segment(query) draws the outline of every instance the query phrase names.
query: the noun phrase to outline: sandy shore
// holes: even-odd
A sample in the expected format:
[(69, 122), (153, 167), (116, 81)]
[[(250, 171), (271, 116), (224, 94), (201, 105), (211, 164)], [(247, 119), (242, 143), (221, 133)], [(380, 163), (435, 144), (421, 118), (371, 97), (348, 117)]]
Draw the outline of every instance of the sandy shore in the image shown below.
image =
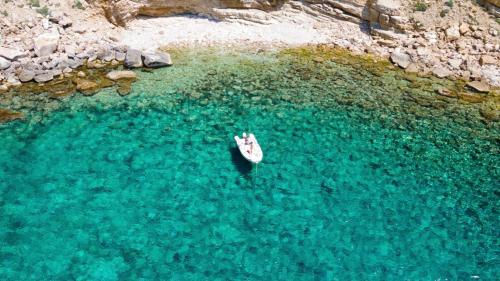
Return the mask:
[(307, 14), (299, 15), (295, 14), (293, 18), (284, 16), (277, 20), (271, 18), (263, 23), (239, 20), (219, 21), (204, 17), (192, 16), (181, 16), (150, 18), (141, 18), (133, 21), (121, 34), (121, 43), (136, 49), (142, 50), (173, 46), (210, 46), (214, 45), (235, 46), (255, 45), (268, 46), (293, 46), (309, 44), (334, 44), (354, 50), (363, 51), (365, 46), (371, 45), (372, 38), (355, 24), (342, 21), (322, 21)]

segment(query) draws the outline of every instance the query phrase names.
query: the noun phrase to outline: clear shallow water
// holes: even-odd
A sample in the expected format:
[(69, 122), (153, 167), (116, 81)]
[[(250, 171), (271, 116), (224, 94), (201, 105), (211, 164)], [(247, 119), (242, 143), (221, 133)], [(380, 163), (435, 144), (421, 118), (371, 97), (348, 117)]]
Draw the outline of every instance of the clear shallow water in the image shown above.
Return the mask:
[[(498, 125), (480, 121), (478, 106), (435, 99), (429, 91), (415, 86), (390, 71), (379, 77), (360, 69), (330, 62), (320, 66), (272, 56), (229, 56), (179, 60), (178, 67), (141, 74), (131, 95), (121, 98), (110, 88), (93, 97), (75, 97), (57, 104), (57, 109), (41, 117), (34, 113), (28, 121), (11, 123), (0, 130), (0, 275), (3, 280), (443, 280), (473, 280), (473, 276), (492, 281), (498, 274), (498, 171)], [(256, 169), (244, 162), (233, 147), (232, 135), (248, 129), (255, 133), (265, 153), (263, 163)]]

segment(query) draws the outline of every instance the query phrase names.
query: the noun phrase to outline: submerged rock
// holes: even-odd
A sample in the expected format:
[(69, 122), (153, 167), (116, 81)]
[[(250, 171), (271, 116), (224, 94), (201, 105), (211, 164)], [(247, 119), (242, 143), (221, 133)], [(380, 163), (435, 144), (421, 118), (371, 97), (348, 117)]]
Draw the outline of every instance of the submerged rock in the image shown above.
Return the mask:
[(75, 82), (77, 86), (76, 85), (77, 90), (81, 92), (85, 95), (91, 95), (95, 93), (99, 87), (99, 85), (95, 82), (85, 79), (78, 78), (73, 80)]
[(105, 76), (109, 79), (115, 81), (115, 80), (124, 79), (135, 79), (136, 77), (136, 73), (132, 71), (111, 71)]
[(484, 101), (485, 97), (481, 95), (477, 94), (470, 93), (464, 92), (460, 92), (462, 93), (458, 93), (458, 98), (461, 100), (471, 103), (480, 103)]
[(131, 91), (132, 80), (120, 80), (122, 81), (118, 82), (118, 86), (117, 91), (120, 96), (124, 96), (128, 95)]
[(24, 114), (23, 113), (10, 110), (6, 109), (0, 109), (0, 123), (3, 123), (19, 119), (23, 119), (24, 118)]

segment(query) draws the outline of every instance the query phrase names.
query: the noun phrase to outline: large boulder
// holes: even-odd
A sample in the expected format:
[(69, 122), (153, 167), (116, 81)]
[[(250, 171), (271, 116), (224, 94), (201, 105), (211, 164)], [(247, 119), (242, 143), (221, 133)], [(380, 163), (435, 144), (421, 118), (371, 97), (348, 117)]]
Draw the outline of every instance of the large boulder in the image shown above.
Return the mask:
[(10, 67), (11, 66), (11, 62), (8, 60), (2, 57), (0, 57), (0, 70), (4, 70)]
[(155, 68), (167, 66), (171, 66), (172, 65), (172, 61), (170, 56), (168, 53), (160, 52), (146, 52), (142, 54), (144, 64), (146, 67)]
[(59, 38), (60, 36), (56, 29), (53, 31), (48, 33), (44, 33), (34, 38), (34, 44), (35, 54), (39, 57), (47, 56), (53, 53), (57, 50), (59, 42)]
[(124, 65), (129, 68), (133, 68), (142, 67), (142, 64), (141, 51), (133, 49), (129, 49), (125, 57)]

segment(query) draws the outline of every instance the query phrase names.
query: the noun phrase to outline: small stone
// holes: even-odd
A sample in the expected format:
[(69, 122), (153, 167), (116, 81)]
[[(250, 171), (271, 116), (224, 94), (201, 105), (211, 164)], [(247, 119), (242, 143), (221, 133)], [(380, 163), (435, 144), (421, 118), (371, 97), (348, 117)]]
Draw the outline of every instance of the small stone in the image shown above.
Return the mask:
[(452, 74), (451, 71), (446, 68), (442, 66), (437, 66), (432, 69), (432, 73), (436, 76), (440, 78), (444, 78), (450, 76)]
[(124, 79), (135, 79), (136, 77), (136, 73), (132, 71), (111, 71), (105, 76), (109, 79), (115, 81), (115, 80)]
[(82, 59), (76, 58), (72, 58), (74, 59), (68, 59), (67, 62), (69, 67), (73, 69), (77, 68), (81, 66), (82, 66), (84, 61)]
[(115, 59), (118, 61), (123, 62), (125, 60), (126, 54), (127, 53), (116, 51), (115, 54)]
[(98, 60), (94, 60), (92, 61), (87, 61), (87, 68), (96, 69), (98, 69), (106, 67), (106, 64), (101, 62)]
[(425, 47), (418, 47), (416, 51), (419, 56), (427, 56), (431, 54), (431, 50)]
[(406, 73), (418, 73), (419, 71), (419, 69), (417, 65), (418, 64), (412, 63), (411, 62), (405, 70)]
[(445, 31), (447, 39), (451, 41), (457, 40), (460, 36), (459, 28), (458, 24), (455, 24), (451, 26)]
[(82, 78), (86, 76), (86, 74), (82, 71), (78, 71), (77, 74), (77, 76)]
[(470, 88), (478, 92), (482, 92), (485, 93), (490, 91), (490, 86), (486, 83), (479, 81), (471, 81), (473, 82), (468, 82), (467, 85)]
[(483, 35), (481, 31), (478, 30), (476, 31), (471, 35), (476, 39), (482, 39), (483, 37)]
[(50, 28), (50, 24), (48, 19), (47, 18), (43, 18), (45, 19), (42, 19), (42, 25), (43, 29), (48, 30)]
[(463, 35), (470, 31), (468, 24), (466, 23), (462, 23), (459, 27), (459, 31), (461, 35)]
[(441, 87), (436, 90), (436, 91), (439, 95), (452, 98), (456, 98), (457, 97), (455, 93), (454, 95), (450, 90), (446, 88)]
[(451, 66), (455, 69), (460, 69), (460, 65), (462, 64), (463, 60), (461, 59), (449, 59), (448, 62), (449, 65)]

